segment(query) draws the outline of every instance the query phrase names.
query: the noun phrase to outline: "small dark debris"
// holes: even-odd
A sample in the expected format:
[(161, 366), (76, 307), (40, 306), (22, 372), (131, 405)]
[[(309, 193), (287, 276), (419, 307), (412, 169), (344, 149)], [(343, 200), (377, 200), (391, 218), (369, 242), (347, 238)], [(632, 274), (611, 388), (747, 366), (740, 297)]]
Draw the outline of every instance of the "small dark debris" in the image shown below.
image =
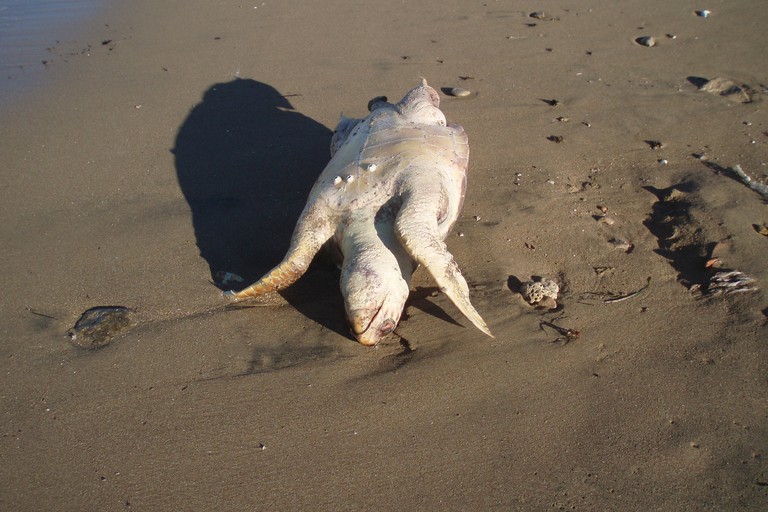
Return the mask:
[(45, 318), (54, 320), (58, 320), (56, 317), (37, 311), (32, 308), (26, 306), (25, 310), (26, 310), (33, 315)]
[(564, 137), (562, 136), (555, 135), (551, 135), (547, 137), (547, 140), (557, 143), (562, 143), (564, 139)]
[(460, 80), (464, 80), (464, 81), (468, 80), (472, 80), (476, 77), (466, 75), (462, 76), (460, 74), (459, 78)]
[(541, 99), (541, 101), (553, 107), (557, 106), (559, 104), (559, 100), (553, 99)]
[(549, 328), (555, 331), (559, 336), (551, 341), (554, 343), (563, 342), (563, 344), (567, 344), (578, 339), (580, 335), (580, 331), (556, 325), (552, 322), (542, 320), (540, 323), (540, 329), (545, 332), (545, 327)]
[(543, 12), (533, 12), (529, 14), (529, 17), (540, 20), (545, 21), (555, 21), (559, 20), (559, 18), (548, 14)]
[(653, 140), (645, 140), (644, 142), (649, 145), (649, 146), (652, 150), (656, 150), (661, 148), (664, 147), (663, 143), (659, 141)]
[(108, 40), (104, 40), (100, 43), (103, 45), (107, 45), (113, 42), (112, 41), (111, 39), (106, 39)]
[(402, 58), (401, 59), (403, 60), (407, 60), (411, 57), (406, 55), (405, 55), (400, 57)]

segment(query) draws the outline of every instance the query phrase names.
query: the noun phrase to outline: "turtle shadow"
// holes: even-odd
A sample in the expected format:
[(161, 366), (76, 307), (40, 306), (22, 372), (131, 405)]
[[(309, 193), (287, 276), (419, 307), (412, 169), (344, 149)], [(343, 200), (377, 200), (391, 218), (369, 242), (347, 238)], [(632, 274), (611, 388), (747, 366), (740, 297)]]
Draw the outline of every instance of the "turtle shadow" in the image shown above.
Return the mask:
[[(240, 289), (254, 282), (281, 261), (287, 250), (293, 230), (313, 184), (330, 158), (329, 148), (332, 131), (316, 121), (296, 111), (288, 99), (299, 94), (282, 94), (270, 85), (251, 79), (239, 79), (214, 84), (205, 91), (201, 101), (193, 107), (178, 130), (173, 151), (178, 182), (191, 211), (194, 231), (200, 255), (208, 264), (212, 283), (223, 290)], [(307, 275), (283, 294), (286, 300), (303, 314), (329, 328), (347, 335), (345, 324), (327, 318), (331, 306), (342, 303), (337, 282), (327, 290), (328, 279), (321, 275)], [(242, 281), (233, 281), (232, 274), (242, 277)], [(337, 313), (343, 320), (343, 308)], [(229, 272), (229, 280), (222, 279)]]
[[(329, 159), (330, 130), (321, 124), (295, 111), (287, 98), (271, 86), (251, 79), (236, 79), (229, 82), (214, 84), (205, 91), (201, 102), (194, 106), (179, 129), (173, 151), (179, 185), (190, 207), (198, 249), (208, 264), (213, 282), (222, 288), (241, 287), (254, 281), (280, 261), (287, 249), (292, 231), (313, 183)], [(221, 283), (220, 272), (229, 272), (242, 276), (244, 283)]]

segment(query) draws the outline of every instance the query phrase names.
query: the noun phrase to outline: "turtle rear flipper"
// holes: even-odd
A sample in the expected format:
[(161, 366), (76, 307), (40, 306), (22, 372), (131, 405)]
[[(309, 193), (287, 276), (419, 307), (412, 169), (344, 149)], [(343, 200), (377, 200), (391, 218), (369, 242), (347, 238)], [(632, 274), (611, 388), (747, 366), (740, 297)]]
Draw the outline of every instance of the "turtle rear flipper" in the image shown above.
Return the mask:
[(468, 319), (480, 330), (489, 336), (494, 337), (480, 315), (470, 302), (468, 286), (457, 265), (439, 234), (438, 218), (445, 208), (446, 196), (439, 174), (429, 169), (412, 169), (402, 194), (402, 205), (395, 222), (396, 234), (408, 253), (420, 264), (424, 266), (435, 280), (440, 288), (464, 315)]

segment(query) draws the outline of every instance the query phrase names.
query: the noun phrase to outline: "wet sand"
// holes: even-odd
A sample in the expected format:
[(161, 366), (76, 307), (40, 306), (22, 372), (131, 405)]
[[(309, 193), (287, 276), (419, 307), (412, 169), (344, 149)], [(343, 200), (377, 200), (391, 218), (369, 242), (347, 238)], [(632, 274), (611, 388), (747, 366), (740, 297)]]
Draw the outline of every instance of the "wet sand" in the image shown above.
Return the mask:
[[(46, 68), (48, 84), (1, 112), (0, 251), (4, 296), (0, 304), (2, 383), (0, 510), (764, 510), (768, 503), (768, 358), (767, 239), (754, 228), (768, 221), (766, 201), (729, 170), (735, 165), (763, 184), (768, 170), (765, 57), (767, 13), (758, 1), (711, 2), (709, 18), (698, 17), (696, 2), (628, 1), (612, 7), (596, 1), (571, 5), (548, 2), (423, 2), (409, 8), (384, 2), (267, 3), (211, 2), (160, 3), (141, 0), (113, 8), (91, 23), (78, 42), (61, 46)], [(398, 334), (372, 350), (358, 345), (347, 334), (336, 268), (321, 259), (284, 295), (285, 305), (227, 311), (214, 281), (221, 270), (253, 280), (281, 259), (310, 186), (328, 160), (327, 147), (339, 113), (360, 117), (374, 95), (398, 98), (423, 76), (435, 87), (463, 87), (473, 92), (468, 98), (441, 97), (448, 120), (463, 125), (470, 137), (470, 176), (464, 211), (447, 243), (470, 284), (473, 302), (496, 336), (492, 341), (471, 326), (420, 269)], [(84, 311), (96, 306), (124, 306), (133, 309), (133, 324), (97, 351), (77, 348), (67, 334)], [(517, 294), (517, 282), (547, 276), (561, 286), (558, 311), (534, 310)], [(714, 274), (730, 268), (753, 278), (757, 290), (719, 295), (705, 293)], [(751, 102), (699, 91), (698, 85), (719, 76), (741, 85)], [(656, 38), (653, 48), (634, 43), (642, 35)]]

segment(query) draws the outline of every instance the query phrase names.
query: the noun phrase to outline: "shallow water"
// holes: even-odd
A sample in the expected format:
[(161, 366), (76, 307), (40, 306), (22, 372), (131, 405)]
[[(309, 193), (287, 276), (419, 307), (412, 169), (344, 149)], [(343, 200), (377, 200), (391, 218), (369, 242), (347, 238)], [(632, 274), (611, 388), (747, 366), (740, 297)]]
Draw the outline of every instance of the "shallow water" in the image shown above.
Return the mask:
[(45, 76), (45, 63), (49, 48), (59, 41), (73, 38), (77, 33), (78, 24), (97, 12), (106, 2), (102, 0), (0, 0), (0, 101), (4, 102), (14, 98), (20, 92), (43, 81)]

